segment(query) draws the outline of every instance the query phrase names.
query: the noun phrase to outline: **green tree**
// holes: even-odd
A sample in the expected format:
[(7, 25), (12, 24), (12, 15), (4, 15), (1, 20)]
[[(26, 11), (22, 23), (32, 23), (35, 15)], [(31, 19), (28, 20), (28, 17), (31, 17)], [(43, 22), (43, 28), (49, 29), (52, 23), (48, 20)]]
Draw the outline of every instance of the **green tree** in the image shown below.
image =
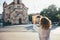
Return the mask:
[(29, 21), (32, 22), (32, 14), (27, 15), (29, 16)]
[(60, 8), (58, 8), (58, 12), (57, 16), (59, 19), (60, 21)]
[(41, 11), (40, 15), (46, 16), (47, 17), (53, 21), (51, 22), (55, 22), (59, 21), (58, 16), (57, 18), (58, 11), (56, 6), (54, 5), (50, 5), (47, 9), (43, 9), (43, 11)]

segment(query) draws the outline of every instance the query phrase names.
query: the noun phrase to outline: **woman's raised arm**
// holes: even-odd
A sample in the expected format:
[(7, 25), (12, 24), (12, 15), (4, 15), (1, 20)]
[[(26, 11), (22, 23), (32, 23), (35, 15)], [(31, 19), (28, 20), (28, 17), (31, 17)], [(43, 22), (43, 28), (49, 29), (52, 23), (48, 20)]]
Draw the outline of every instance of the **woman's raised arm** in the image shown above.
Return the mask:
[(39, 28), (35, 23), (33, 26), (33, 29), (37, 32), (39, 32)]

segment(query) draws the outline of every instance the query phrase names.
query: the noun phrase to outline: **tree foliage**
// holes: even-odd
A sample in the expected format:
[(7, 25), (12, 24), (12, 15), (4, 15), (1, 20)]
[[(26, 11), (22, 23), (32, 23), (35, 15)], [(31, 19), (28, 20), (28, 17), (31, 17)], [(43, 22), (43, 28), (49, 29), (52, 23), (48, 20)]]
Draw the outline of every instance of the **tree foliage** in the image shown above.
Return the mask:
[(40, 15), (45, 16), (52, 20), (52, 22), (56, 22), (60, 21), (60, 8), (58, 8), (54, 5), (51, 5), (47, 8), (43, 9), (43, 11), (41, 11)]
[(29, 21), (32, 22), (32, 14), (27, 15), (29, 16)]

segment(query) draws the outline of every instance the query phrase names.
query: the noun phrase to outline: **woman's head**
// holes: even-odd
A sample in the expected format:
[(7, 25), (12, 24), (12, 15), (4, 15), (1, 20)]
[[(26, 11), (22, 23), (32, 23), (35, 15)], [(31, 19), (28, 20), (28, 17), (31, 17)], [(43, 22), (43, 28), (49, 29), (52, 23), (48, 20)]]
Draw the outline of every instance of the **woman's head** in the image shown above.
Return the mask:
[(44, 29), (49, 29), (50, 28), (50, 24), (51, 24), (49, 19), (44, 17), (40, 19), (40, 24), (43, 30)]

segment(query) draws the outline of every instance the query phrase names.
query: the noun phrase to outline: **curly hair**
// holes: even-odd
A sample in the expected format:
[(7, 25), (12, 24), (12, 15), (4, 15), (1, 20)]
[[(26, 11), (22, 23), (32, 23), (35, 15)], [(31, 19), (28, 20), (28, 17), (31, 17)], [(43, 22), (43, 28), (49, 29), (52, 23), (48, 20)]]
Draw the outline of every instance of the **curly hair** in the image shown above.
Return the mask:
[(42, 29), (46, 29), (46, 30), (50, 28), (51, 22), (48, 18), (43, 17), (42, 19), (41, 17), (40, 24), (42, 28)]

